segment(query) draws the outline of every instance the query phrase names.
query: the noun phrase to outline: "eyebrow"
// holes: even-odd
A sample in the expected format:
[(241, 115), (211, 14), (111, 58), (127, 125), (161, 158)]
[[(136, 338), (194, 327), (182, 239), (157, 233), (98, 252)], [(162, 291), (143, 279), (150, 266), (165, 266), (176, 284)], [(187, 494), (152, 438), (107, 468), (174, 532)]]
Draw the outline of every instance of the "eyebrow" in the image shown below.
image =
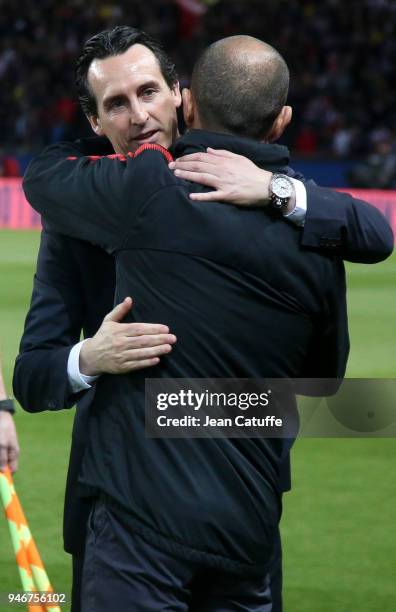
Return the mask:
[(153, 79), (152, 79), (141, 84), (138, 88), (138, 93), (139, 93), (143, 90), (149, 88), (158, 88), (159, 86), (159, 82)]

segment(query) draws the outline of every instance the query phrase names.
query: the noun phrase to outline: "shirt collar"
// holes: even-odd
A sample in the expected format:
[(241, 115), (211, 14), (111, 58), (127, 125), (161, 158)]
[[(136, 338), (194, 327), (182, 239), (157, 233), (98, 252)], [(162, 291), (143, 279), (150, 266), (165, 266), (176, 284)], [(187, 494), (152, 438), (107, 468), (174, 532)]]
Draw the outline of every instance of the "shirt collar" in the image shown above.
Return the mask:
[(237, 136), (194, 129), (189, 131), (176, 141), (173, 147), (172, 152), (175, 158), (188, 154), (206, 150), (208, 146), (217, 149), (224, 149), (247, 157), (260, 167), (265, 168), (269, 168), (273, 167), (280, 168), (285, 167), (289, 164), (290, 154), (286, 146), (275, 144), (258, 142), (250, 139)]

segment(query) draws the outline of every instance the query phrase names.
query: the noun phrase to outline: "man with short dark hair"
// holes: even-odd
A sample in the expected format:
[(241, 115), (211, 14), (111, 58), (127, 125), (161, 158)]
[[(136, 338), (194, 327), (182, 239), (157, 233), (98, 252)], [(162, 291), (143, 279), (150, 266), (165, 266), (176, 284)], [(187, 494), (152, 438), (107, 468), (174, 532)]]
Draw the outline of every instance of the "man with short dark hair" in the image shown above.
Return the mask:
[[(109, 31), (102, 32), (92, 37), (85, 45), (76, 65), (76, 83), (79, 101), (96, 135), (106, 135), (116, 153), (127, 153), (135, 150), (143, 143), (155, 142), (167, 148), (178, 136), (177, 118), (175, 109), (180, 106), (181, 102), (178, 79), (174, 64), (166, 54), (159, 43), (149, 35), (134, 28), (120, 26)], [(137, 45), (149, 49), (155, 58), (163, 81), (151, 80), (145, 72), (146, 66), (144, 60), (139, 64), (129, 60), (130, 51)], [(128, 103), (128, 79), (130, 75), (139, 73), (140, 79), (140, 86), (133, 109), (133, 121), (132, 124), (124, 111)], [(109, 69), (104, 80), (101, 68), (101, 62), (104, 58), (108, 61)], [(160, 86), (161, 101), (156, 98), (155, 109), (151, 102)], [(147, 120), (147, 113), (151, 114), (150, 119), (150, 129), (144, 127)], [(123, 61), (118, 61), (122, 55)]]
[(88, 79), (88, 74), (93, 61), (123, 54), (135, 44), (140, 44), (151, 50), (155, 56), (162, 75), (169, 88), (173, 89), (178, 83), (178, 77), (175, 66), (171, 59), (165, 52), (160, 43), (150, 35), (140, 30), (126, 26), (118, 26), (111, 30), (105, 30), (91, 37), (85, 44), (76, 64), (76, 72), (75, 76), (78, 98), (82, 109), (87, 117), (98, 115), (97, 98)]
[[(343, 376), (347, 351), (342, 269), (334, 259), (299, 250), (299, 230), (261, 210), (227, 209), (217, 204), (206, 208), (188, 201), (190, 186), (172, 177), (165, 164), (166, 153), (149, 140), (160, 124), (147, 110), (151, 96), (163, 95), (160, 87), (147, 88), (147, 77), (156, 73), (151, 52), (138, 45), (117, 61), (107, 58), (98, 63), (96, 89), (101, 94), (96, 127), (100, 129), (103, 116), (113, 126), (126, 111), (141, 118), (140, 132), (132, 130), (131, 141), (142, 140), (145, 152), (134, 158), (121, 148), (127, 139), (115, 141), (118, 156), (94, 161), (80, 157), (64, 159), (62, 149), (50, 149), (32, 164), (25, 180), (27, 196), (38, 210), (45, 213), (58, 230), (114, 248), (118, 262), (117, 298), (133, 290), (137, 306), (133, 313), (141, 320), (160, 314), (178, 330), (179, 344), (154, 372), (157, 377), (182, 376)], [(117, 593), (117, 605), (142, 609), (208, 609), (271, 610), (266, 578), (279, 508), (278, 472), (283, 448), (270, 440), (241, 447), (231, 441), (147, 441), (143, 434), (144, 377), (137, 375), (101, 378), (93, 401), (89, 445), (84, 462), (83, 483), (104, 493), (95, 507), (91, 518), (85, 586), (87, 610), (107, 610)], [(206, 127), (193, 92), (184, 92), (186, 123), (196, 129), (180, 140), (175, 150), (178, 154), (218, 145), (247, 155), (272, 172), (287, 172), (287, 155), (283, 147), (254, 143), (230, 134), (226, 123), (220, 123), (221, 135), (199, 130)], [(125, 64), (121, 77), (136, 76), (129, 95), (109, 94), (101, 85), (111, 80), (111, 71)], [(261, 42), (243, 38), (222, 43), (232, 51), (236, 43), (245, 47), (245, 58), (254, 56), (258, 63), (269, 60)], [(262, 136), (281, 133), (288, 121), (283, 106), (269, 129), (262, 128)], [(240, 63), (238, 74), (254, 79), (250, 61)], [(98, 581), (91, 571), (93, 557), (103, 579)], [(143, 85), (139, 86), (140, 70), (134, 73), (133, 66), (144, 67)], [(59, 198), (59, 180), (66, 188)], [(75, 221), (83, 213), (84, 225)], [(171, 218), (170, 232), (164, 229)], [(106, 106), (107, 98), (117, 104)], [(235, 465), (234, 477), (228, 466)], [(205, 466), (208, 461), (213, 475)]]

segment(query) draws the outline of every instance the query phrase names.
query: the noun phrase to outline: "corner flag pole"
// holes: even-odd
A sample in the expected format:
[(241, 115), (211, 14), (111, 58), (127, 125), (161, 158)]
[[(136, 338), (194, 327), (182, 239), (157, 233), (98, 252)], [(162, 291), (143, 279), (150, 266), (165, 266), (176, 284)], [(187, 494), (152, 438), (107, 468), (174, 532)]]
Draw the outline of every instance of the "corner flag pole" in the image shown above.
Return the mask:
[[(22, 587), (25, 592), (34, 592), (38, 591), (47, 592), (53, 592), (53, 591), (37, 548), (31, 533), (19, 499), (16, 493), (11, 473), (8, 467), (2, 473), (0, 470), (0, 495), (4, 508), (10, 532), (13, 547), (20, 576)], [(60, 606), (51, 604), (37, 604), (28, 603), (28, 612), (61, 612)]]

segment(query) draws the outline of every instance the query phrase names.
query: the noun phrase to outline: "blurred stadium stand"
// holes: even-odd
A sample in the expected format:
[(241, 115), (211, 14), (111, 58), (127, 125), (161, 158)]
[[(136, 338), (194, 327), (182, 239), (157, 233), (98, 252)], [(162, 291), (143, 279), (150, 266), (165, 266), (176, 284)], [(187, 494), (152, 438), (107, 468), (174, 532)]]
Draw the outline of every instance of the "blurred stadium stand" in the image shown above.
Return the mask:
[[(396, 137), (396, 89), (391, 85), (396, 61), (396, 4), (395, 0), (267, 0), (105, 0), (88, 3), (83, 0), (40, 0), (39, 4), (28, 0), (16, 2), (0, 1), (0, 176), (13, 176), (19, 167), (23, 171), (30, 156), (47, 144), (64, 139), (72, 139), (89, 133), (89, 127), (76, 102), (74, 87), (74, 63), (83, 43), (89, 36), (105, 28), (125, 23), (146, 30), (161, 40), (177, 65), (181, 82), (187, 84), (194, 60), (201, 49), (213, 41), (228, 35), (243, 33), (256, 36), (274, 45), (284, 56), (291, 69), (291, 88), (289, 102), (293, 107), (295, 117), (283, 140), (293, 151), (294, 166), (322, 184), (340, 187), (350, 184), (354, 164), (370, 158), (380, 135), (385, 133), (394, 156)], [(387, 187), (396, 187), (396, 170)]]

